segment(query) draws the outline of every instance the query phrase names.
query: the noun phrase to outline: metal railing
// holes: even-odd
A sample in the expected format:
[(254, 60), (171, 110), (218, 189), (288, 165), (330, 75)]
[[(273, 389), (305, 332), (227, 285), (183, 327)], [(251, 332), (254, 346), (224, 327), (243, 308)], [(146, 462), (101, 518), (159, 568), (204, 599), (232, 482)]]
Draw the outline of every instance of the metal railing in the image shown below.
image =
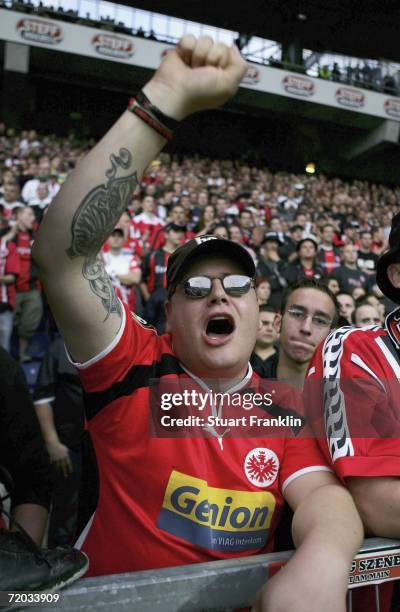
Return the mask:
[[(84, 579), (64, 591), (60, 606), (51, 608), (61, 612), (90, 610), (94, 612), (101, 610), (124, 612), (197, 612), (201, 611), (216, 612), (251, 606), (256, 593), (265, 582), (271, 570), (288, 561), (294, 551), (283, 552), (161, 569)], [(384, 582), (397, 579), (397, 572), (400, 572), (400, 541), (377, 538), (366, 539), (355, 560), (349, 578), (349, 590), (378, 581)], [(349, 591), (348, 611), (352, 610), (352, 590)], [(380, 612), (379, 607), (379, 598), (376, 596), (376, 612)], [(375, 571), (375, 580), (371, 567), (382, 568)], [(379, 585), (375, 585), (376, 593), (379, 594)], [(361, 579), (355, 579), (355, 576), (365, 576)]]

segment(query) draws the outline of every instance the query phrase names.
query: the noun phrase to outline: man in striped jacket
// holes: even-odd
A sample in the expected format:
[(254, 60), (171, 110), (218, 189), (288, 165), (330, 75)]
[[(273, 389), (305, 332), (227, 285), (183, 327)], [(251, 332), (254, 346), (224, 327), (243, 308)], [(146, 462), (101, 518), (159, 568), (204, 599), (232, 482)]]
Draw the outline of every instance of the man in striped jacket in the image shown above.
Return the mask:
[[(400, 538), (400, 412), (399, 408), (400, 350), (400, 306), (387, 316), (384, 327), (373, 325), (362, 328), (347, 326), (334, 330), (318, 348), (310, 364), (305, 389), (305, 406), (322, 450), (338, 476), (347, 486), (353, 497), (363, 521), (367, 534), (390, 538)], [(389, 242), (389, 250), (380, 257), (377, 267), (377, 282), (383, 293), (396, 303), (400, 304), (400, 212), (393, 218)]]

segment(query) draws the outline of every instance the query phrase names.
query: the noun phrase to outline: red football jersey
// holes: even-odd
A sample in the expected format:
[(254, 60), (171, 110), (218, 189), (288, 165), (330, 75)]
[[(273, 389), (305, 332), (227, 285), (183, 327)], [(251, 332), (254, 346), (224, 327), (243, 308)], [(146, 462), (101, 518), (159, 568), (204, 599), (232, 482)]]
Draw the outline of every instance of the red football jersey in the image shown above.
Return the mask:
[[(375, 327), (361, 328), (343, 327), (332, 332), (318, 348), (310, 364), (305, 386), (304, 403), (322, 450), (338, 476), (344, 481), (348, 477), (369, 477), (400, 476), (400, 413), (398, 408), (400, 369), (400, 309), (396, 309), (386, 318), (386, 329)], [(353, 611), (375, 612), (375, 594), (373, 588), (366, 586), (353, 592)], [(381, 612), (389, 611), (394, 583), (379, 586)], [(379, 500), (377, 500), (377, 511), (379, 511)]]
[[(158, 336), (124, 306), (124, 319), (119, 333), (110, 346), (99, 355), (84, 364), (76, 364), (87, 395), (88, 425), (96, 452), (99, 470), (100, 490), (97, 509), (77, 543), (90, 557), (89, 575), (101, 575), (194, 563), (267, 552), (271, 550), (273, 533), (281, 511), (285, 487), (296, 478), (310, 471), (329, 470), (312, 438), (223, 438), (208, 434), (204, 437), (157, 438), (151, 436), (150, 417), (150, 385), (153, 378), (185, 386), (185, 380), (193, 386), (193, 379), (184, 371), (173, 353), (170, 335)], [(236, 390), (246, 387), (256, 377), (250, 367), (248, 373)]]
[(317, 350), (310, 364), (305, 387), (305, 403), (309, 419), (316, 431), (322, 449), (341, 479), (354, 476), (400, 476), (400, 453), (399, 449), (400, 427), (400, 412), (398, 408), (400, 369), (400, 363), (396, 347), (396, 336), (400, 318), (400, 308), (387, 317), (387, 330), (377, 327), (361, 328), (343, 327), (332, 332)]

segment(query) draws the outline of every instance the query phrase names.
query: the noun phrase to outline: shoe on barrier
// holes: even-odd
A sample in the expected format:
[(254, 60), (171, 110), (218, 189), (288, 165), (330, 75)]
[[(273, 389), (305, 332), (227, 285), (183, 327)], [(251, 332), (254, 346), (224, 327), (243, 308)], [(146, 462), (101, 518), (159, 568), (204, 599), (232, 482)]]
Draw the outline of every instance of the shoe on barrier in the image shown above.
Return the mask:
[[(86, 555), (80, 551), (71, 547), (59, 547), (52, 549), (41, 549), (32, 539), (19, 523), (2, 506), (2, 502), (9, 497), (13, 489), (13, 482), (11, 477), (4, 466), (0, 466), (1, 480), (5, 485), (9, 493), (0, 499), (0, 517), (2, 513), (7, 516), (12, 527), (16, 527), (19, 531), (11, 531), (0, 527), (0, 591), (20, 591), (53, 592), (59, 590), (75, 581), (85, 574), (89, 565), (89, 561)], [(9, 610), (16, 610), (15, 605), (5, 607), (1, 606), (1, 612)]]
[(56, 591), (75, 581), (85, 573), (89, 564), (88, 559), (84, 553), (70, 547), (58, 547), (54, 549), (41, 549), (23, 532), (11, 532), (1, 528), (0, 533), (0, 591)]

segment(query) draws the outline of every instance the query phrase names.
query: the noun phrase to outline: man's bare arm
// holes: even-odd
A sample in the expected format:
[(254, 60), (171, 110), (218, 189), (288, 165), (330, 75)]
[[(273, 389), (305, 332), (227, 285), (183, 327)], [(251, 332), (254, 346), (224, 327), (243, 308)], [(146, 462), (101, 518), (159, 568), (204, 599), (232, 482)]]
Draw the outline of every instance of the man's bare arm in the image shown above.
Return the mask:
[[(166, 142), (161, 136), (133, 114), (125, 112), (107, 134), (86, 157), (68, 178), (44, 218), (33, 249), (33, 253), (51, 308), (72, 355), (78, 361), (84, 361), (97, 354), (111, 342), (120, 327), (121, 309), (98, 254), (100, 249), (130, 201), (131, 195), (149, 162), (157, 155)], [(236, 49), (217, 44), (207, 37), (196, 39), (190, 35), (183, 38), (175, 49), (169, 52), (153, 77), (143, 89), (152, 103), (168, 116), (180, 120), (194, 112), (218, 106), (234, 94), (247, 67)]]
[(353, 477), (346, 479), (347, 486), (354, 500), (363, 522), (366, 532), (370, 535), (391, 538), (400, 538), (400, 477)]
[(287, 486), (285, 493), (286, 499), (294, 511), (292, 531), (297, 550), (287, 565), (273, 578), (268, 582), (258, 595), (257, 602), (253, 610), (257, 612), (277, 612), (283, 610), (290, 612), (345, 612), (345, 600), (347, 589), (347, 581), (352, 559), (362, 544), (363, 532), (361, 521), (351, 497), (344, 487), (340, 486), (334, 476), (327, 472), (311, 472), (300, 477)]

